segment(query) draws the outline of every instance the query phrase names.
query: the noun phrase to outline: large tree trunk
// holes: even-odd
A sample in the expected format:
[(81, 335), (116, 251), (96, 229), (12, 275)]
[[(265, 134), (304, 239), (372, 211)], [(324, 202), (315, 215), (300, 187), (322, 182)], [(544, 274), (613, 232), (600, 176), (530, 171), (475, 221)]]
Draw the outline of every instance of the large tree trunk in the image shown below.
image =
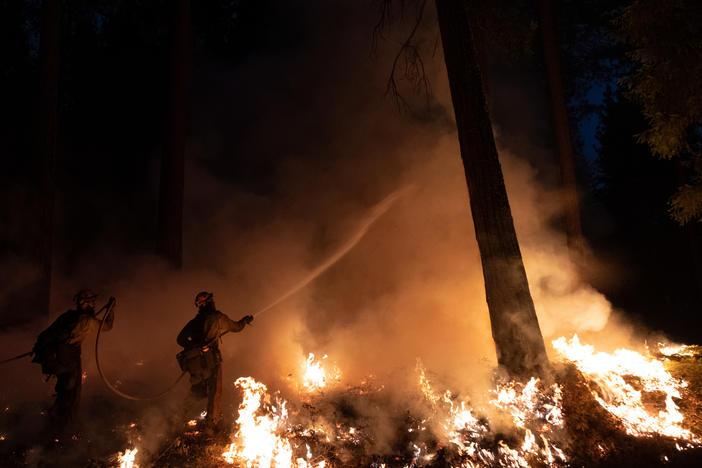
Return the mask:
[(478, 67), (465, 0), (436, 0), (438, 18), (455, 115), (462, 158), (469, 191), (470, 203), (482, 264), (493, 338), (495, 343), (498, 363), (512, 375), (523, 377), (542, 374), (549, 366), (544, 344), (530, 292), (512, 218), (488, 112), (480, 71)]
[(182, 231), (183, 219), (185, 139), (187, 116), (190, 61), (190, 0), (176, 0), (174, 7), (174, 17), (172, 61), (172, 78), (170, 94), (169, 114), (162, 157), (160, 187), (158, 227), (158, 251), (175, 269), (182, 268)]
[(40, 173), (39, 215), (37, 219), (38, 238), (35, 247), (35, 258), (39, 267), (39, 276), (35, 290), (36, 312), (39, 316), (45, 316), (48, 321), (50, 317), (50, 307), (54, 222), (55, 186), (55, 173), (57, 146), (58, 96), (59, 70), (59, 53), (61, 10), (60, 0), (44, 0), (42, 7), (42, 21), (40, 41), (40, 67), (38, 133), (37, 149), (40, 162)]
[(539, 4), (540, 26), (550, 103), (557, 157), (559, 162), (563, 196), (566, 234), (571, 259), (577, 264), (581, 263), (584, 245), (581, 225), (578, 194), (575, 173), (573, 152), (560, 64), (560, 56), (555, 23), (554, 0), (540, 0)]

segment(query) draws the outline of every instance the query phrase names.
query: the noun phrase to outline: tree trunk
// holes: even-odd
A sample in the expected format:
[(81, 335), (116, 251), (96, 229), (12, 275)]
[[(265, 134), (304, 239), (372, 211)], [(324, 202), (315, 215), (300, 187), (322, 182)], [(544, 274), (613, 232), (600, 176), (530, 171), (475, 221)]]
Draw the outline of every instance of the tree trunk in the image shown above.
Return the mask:
[(473, 220), (483, 268), (487, 300), (498, 363), (513, 376), (525, 377), (544, 373), (549, 367), (544, 344), (530, 292), (512, 218), (491, 125), (466, 7), (464, 0), (436, 0), (438, 18), (456, 121), (461, 152), (469, 193)]
[(168, 125), (166, 132), (162, 157), (161, 170), (158, 227), (158, 251), (175, 269), (182, 268), (182, 239), (184, 184), (184, 161), (190, 63), (190, 0), (179, 0), (175, 2), (172, 59), (172, 68)]
[(60, 0), (44, 0), (42, 7), (42, 21), (40, 43), (38, 142), (37, 147), (40, 163), (40, 192), (39, 196), (38, 237), (35, 247), (35, 258), (39, 266), (39, 274), (36, 291), (36, 313), (40, 316), (45, 316), (48, 321), (50, 317), (50, 307), (54, 222), (55, 186), (55, 173), (57, 146), (58, 96), (59, 70), (60, 55), (59, 51), (61, 12)]
[(540, 27), (548, 87), (556, 150), (559, 163), (563, 195), (566, 235), (571, 259), (577, 265), (581, 264), (584, 245), (580, 216), (579, 201), (574, 165), (574, 159), (572, 146), (560, 64), (559, 49), (555, 25), (554, 0), (539, 0)]

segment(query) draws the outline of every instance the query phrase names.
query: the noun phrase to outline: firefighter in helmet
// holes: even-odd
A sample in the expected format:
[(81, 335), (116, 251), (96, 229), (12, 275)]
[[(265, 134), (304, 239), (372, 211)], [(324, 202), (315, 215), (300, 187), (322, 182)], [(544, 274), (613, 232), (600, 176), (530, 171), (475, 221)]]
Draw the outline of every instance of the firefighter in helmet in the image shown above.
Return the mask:
[(221, 353), (219, 349), (220, 336), (228, 332), (238, 332), (253, 321), (253, 316), (247, 315), (237, 321), (233, 321), (226, 315), (216, 309), (212, 293), (204, 291), (197, 293), (195, 299), (195, 304), (198, 309), (197, 315), (185, 325), (177, 338), (177, 344), (186, 349), (177, 355), (181, 368), (190, 374), (191, 396), (198, 399), (207, 397), (207, 408), (206, 423), (208, 427), (213, 429), (218, 426), (221, 420), (221, 411), (220, 406), (222, 387)]
[[(42, 365), (42, 371), (47, 377), (56, 376), (55, 393), (55, 400), (49, 412), (52, 428), (58, 432), (64, 431), (75, 418), (80, 398), (82, 379), (81, 345), (90, 333), (97, 331), (101, 322), (95, 310), (97, 295), (88, 289), (80, 290), (74, 297), (75, 308), (63, 313), (45, 330), (39, 335), (33, 349), (33, 361)], [(114, 298), (109, 299), (103, 330), (111, 330), (114, 319)]]

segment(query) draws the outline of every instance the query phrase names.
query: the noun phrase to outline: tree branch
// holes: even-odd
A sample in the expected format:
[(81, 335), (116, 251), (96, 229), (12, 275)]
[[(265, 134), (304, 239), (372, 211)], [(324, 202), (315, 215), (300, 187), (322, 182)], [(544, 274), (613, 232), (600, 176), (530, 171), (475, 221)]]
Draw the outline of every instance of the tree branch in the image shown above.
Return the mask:
[[(417, 12), (412, 29), (400, 47), (394, 58), (386, 87), (386, 96), (390, 95), (395, 105), (402, 111), (410, 111), (411, 107), (400, 91), (399, 80), (403, 77), (411, 84), (415, 92), (424, 94), (429, 105), (430, 86), (425, 67), (421, 54), (419, 45), (415, 41), (419, 28), (423, 19), (427, 0), (421, 0), (418, 4)], [(393, 17), (392, 6), (393, 0), (381, 0), (379, 19), (374, 29), (373, 36), (374, 51), (377, 46), (378, 38), (383, 38), (383, 31), (390, 27)], [(404, 16), (405, 0), (400, 0), (400, 15)], [(401, 73), (401, 78), (398, 78), (398, 73)]]

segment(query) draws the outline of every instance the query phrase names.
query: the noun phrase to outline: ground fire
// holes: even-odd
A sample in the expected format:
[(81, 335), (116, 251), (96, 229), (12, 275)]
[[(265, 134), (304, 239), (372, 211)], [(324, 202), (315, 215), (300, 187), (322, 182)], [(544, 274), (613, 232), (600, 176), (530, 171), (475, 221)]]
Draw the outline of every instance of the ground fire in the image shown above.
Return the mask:
[(19, 0), (0, 2), (0, 134), (0, 468), (553, 468), (702, 467), (702, 222), (702, 20), (701, 0), (517, 1), (436, 0), (128, 1)]
[[(485, 406), (473, 405), (470, 398), (440, 387), (419, 359), (414, 370), (414, 388), (406, 388), (407, 395), (418, 403), (405, 411), (397, 410), (392, 448), (379, 450), (375, 442), (380, 435), (372, 417), (357, 410), (363, 406), (380, 408), (389, 404), (384, 386), (377, 381), (345, 382), (329, 357), (317, 361), (312, 353), (302, 360), (294, 385), (300, 397), (296, 402), (286, 401), (279, 392), (250, 377), (240, 377), (233, 384), (242, 397), (228, 440), (201, 440), (197, 433), (182, 431), (178, 442), (157, 454), (142, 455), (138, 447), (129, 447), (119, 454), (120, 467), (155, 466), (223, 466), (316, 468), (336, 466), (417, 467), (447, 466), (458, 467), (608, 466), (605, 462), (656, 452), (660, 463), (697, 458), (702, 442), (699, 432), (699, 397), (683, 378), (675, 377), (681, 363), (694, 364), (701, 356), (694, 347), (659, 345), (644, 354), (622, 348), (610, 354), (598, 352), (575, 336), (554, 340), (552, 345), (557, 354), (555, 377), (548, 383), (533, 378), (526, 382), (497, 380)], [(581, 432), (578, 425), (592, 424), (585, 419), (601, 419), (601, 434)], [(194, 420), (187, 422), (191, 429), (199, 423)]]

